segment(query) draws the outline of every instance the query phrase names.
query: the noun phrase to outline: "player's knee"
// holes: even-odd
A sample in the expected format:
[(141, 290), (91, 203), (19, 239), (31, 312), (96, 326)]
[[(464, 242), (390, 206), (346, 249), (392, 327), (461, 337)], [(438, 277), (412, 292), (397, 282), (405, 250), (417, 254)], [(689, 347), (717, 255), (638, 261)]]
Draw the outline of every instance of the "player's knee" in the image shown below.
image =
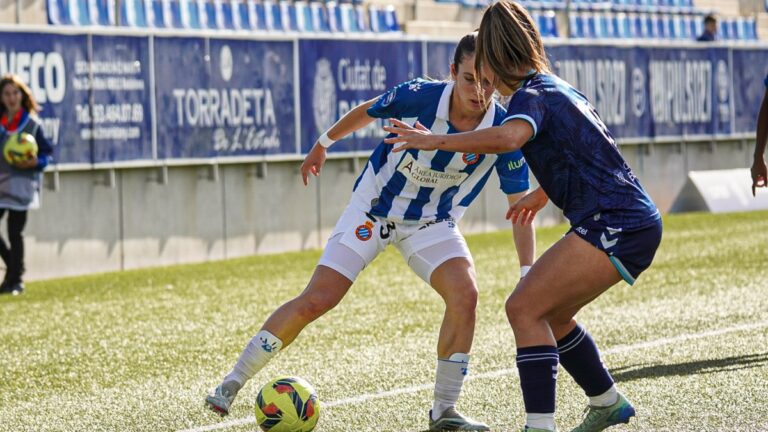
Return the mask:
[(327, 295), (323, 293), (314, 293), (312, 294), (306, 294), (299, 297), (299, 304), (298, 313), (306, 320), (311, 321), (321, 316), (335, 307), (340, 300), (332, 296)]
[(505, 309), (508, 320), (512, 328), (520, 328), (524, 327), (529, 323), (535, 321), (539, 318), (533, 310), (532, 305), (528, 304), (521, 300), (520, 297), (512, 295), (507, 300), (505, 304)]
[(475, 284), (468, 280), (454, 285), (447, 293), (445, 297), (446, 306), (457, 311), (461, 311), (464, 313), (474, 313), (478, 302), (478, 290)]

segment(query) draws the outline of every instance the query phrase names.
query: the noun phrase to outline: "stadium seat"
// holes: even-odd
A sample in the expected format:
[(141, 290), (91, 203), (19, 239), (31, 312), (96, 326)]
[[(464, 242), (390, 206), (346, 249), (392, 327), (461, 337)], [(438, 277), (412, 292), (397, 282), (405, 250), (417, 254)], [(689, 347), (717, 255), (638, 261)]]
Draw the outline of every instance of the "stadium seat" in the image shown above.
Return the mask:
[(107, 26), (111, 26), (115, 24), (115, 17), (114, 2), (107, 0), (88, 0), (88, 9), (90, 16), (90, 20), (93, 25)]
[(217, 29), (218, 27), (217, 11), (213, 2), (213, 0), (197, 0), (201, 18), (200, 20), (202, 28), (207, 29)]
[(721, 19), (718, 23), (718, 35), (720, 39), (725, 40), (730, 40), (732, 39), (730, 22), (726, 19)]
[(232, 0), (233, 18), (233, 26), (235, 30), (251, 30), (251, 20), (249, 14), (248, 4), (243, 0)]
[(149, 27), (158, 28), (165, 28), (166, 24), (164, 15), (163, 4), (160, 0), (144, 0), (144, 5), (146, 13), (146, 17), (147, 21)]
[(329, 32), (330, 30), (329, 16), (328, 11), (325, 6), (321, 3), (317, 1), (312, 1), (309, 5), (310, 10), (314, 24), (316, 32)]
[(69, 12), (70, 20), (72, 25), (81, 26), (87, 26), (91, 25), (90, 14), (89, 16), (88, 5), (87, 0), (69, 0), (68, 4), (69, 8)]
[(178, 0), (181, 20), (181, 27), (189, 29), (201, 29), (200, 19), (200, 15), (197, 4), (195, 0)]
[(147, 28), (148, 24), (146, 18), (145, 4), (143, 0), (123, 0), (120, 5), (120, 26)]
[(181, 6), (178, 0), (161, 0), (163, 7), (163, 15), (166, 22), (166, 28), (183, 28), (183, 23), (181, 15)]
[(622, 39), (632, 38), (633, 36), (630, 30), (630, 24), (628, 16), (624, 13), (618, 13), (612, 16), (612, 24), (614, 31), (614, 37)]
[(296, 12), (296, 27), (299, 32), (315, 32), (315, 25), (312, 14), (311, 10), (307, 2), (303, 0), (295, 0), (294, 5)]
[(754, 41), (758, 40), (757, 27), (757, 23), (755, 17), (751, 17), (746, 19), (746, 31), (747, 39)]
[(64, 0), (46, 0), (47, 17), (49, 24), (56, 25), (69, 25), (70, 23), (69, 12)]
[(360, 31), (357, 20), (357, 14), (352, 4), (348, 3), (342, 3), (337, 6), (338, 10), (336, 14), (338, 19), (337, 26), (337, 31), (348, 33), (355, 33)]
[(215, 10), (216, 27), (219, 29), (228, 30), (234, 30), (236, 29), (234, 21), (235, 21), (233, 10), (233, 3), (229, 0), (213, 0), (213, 3)]
[(250, 24), (250, 28), (254, 30), (267, 31), (267, 20), (264, 3), (260, 1), (256, 0), (245, 0), (247, 3), (248, 13)]
[(298, 22), (296, 5), (292, 2), (288, 0), (281, 0), (278, 7), (280, 10), (282, 22), (282, 27), (281, 25), (283, 31), (289, 31), (298, 32)]
[(271, 0), (263, 0), (264, 13), (265, 17), (265, 28), (270, 31), (285, 31), (284, 22), (282, 14), (282, 8)]
[(570, 13), (569, 16), (569, 37), (579, 39), (584, 38), (584, 22), (580, 14)]

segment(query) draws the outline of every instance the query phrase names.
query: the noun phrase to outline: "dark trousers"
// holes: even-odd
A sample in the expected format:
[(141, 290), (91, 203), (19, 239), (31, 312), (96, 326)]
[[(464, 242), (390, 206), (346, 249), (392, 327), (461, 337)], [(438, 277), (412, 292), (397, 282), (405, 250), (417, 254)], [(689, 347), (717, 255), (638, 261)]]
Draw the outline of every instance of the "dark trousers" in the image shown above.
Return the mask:
[(5, 263), (6, 267), (6, 273), (4, 283), (13, 285), (22, 281), (22, 276), (25, 270), (24, 263), (24, 251), (23, 232), (27, 219), (27, 211), (19, 211), (0, 208), (0, 220), (8, 211), (8, 240), (10, 247), (0, 236), (0, 256)]

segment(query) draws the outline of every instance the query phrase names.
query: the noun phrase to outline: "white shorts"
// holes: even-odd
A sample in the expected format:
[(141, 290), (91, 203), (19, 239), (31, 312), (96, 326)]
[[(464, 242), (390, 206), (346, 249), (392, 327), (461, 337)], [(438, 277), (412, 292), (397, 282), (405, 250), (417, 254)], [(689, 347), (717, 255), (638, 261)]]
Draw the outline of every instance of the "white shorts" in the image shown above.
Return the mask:
[(382, 252), (388, 244), (394, 245), (399, 251), (413, 271), (426, 282), (430, 283), (431, 274), (436, 268), (449, 259), (463, 257), (472, 262), (472, 258), (466, 243), (455, 221), (451, 219), (419, 224), (405, 224), (393, 222), (383, 218), (371, 215), (348, 205), (338, 221), (318, 264), (334, 269), (352, 281), (356, 279), (357, 275)]

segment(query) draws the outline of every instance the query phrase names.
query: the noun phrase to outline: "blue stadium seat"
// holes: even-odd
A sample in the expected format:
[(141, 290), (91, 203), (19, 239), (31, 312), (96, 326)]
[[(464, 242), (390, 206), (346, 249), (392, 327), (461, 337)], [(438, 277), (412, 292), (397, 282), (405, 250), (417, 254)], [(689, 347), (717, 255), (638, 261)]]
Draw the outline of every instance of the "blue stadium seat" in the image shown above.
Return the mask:
[(233, 8), (233, 3), (229, 0), (214, 0), (213, 4), (215, 9), (216, 27), (219, 29), (232, 30), (236, 30)]
[(628, 16), (624, 13), (616, 13), (612, 18), (612, 24), (614, 31), (614, 37), (622, 39), (632, 38), (631, 27)]
[(555, 38), (559, 37), (559, 34), (555, 11), (549, 10), (541, 13), (539, 17), (539, 27), (543, 37), (551, 37)]
[(90, 16), (90, 21), (92, 25), (111, 26), (115, 24), (115, 17), (114, 2), (107, 0), (88, 0), (88, 9)]
[(315, 31), (320, 32), (330, 32), (330, 27), (329, 16), (328, 11), (323, 3), (316, 1), (311, 1), (309, 7), (312, 15), (312, 19), (315, 25)]
[(726, 19), (721, 19), (718, 23), (718, 35), (720, 39), (725, 40), (732, 40), (730, 21)]
[(48, 23), (54, 25), (70, 25), (71, 23), (69, 15), (69, 11), (67, 5), (64, 0), (46, 0), (46, 7), (47, 11)]
[(216, 13), (217, 12), (212, 0), (197, 0), (201, 18), (200, 20), (202, 28), (207, 29), (217, 29), (218, 22), (217, 18)]
[(300, 32), (315, 32), (315, 24), (313, 18), (312, 13), (306, 1), (300, 0), (296, 0), (294, 3), (296, 14), (297, 30)]
[(181, 13), (181, 5), (178, 0), (161, 0), (163, 8), (163, 15), (166, 22), (166, 28), (183, 28), (183, 23)]
[(148, 24), (146, 18), (146, 14), (144, 1), (140, 0), (123, 0), (120, 5), (120, 24), (121, 26), (147, 28)]
[(282, 31), (289, 31), (298, 32), (298, 23), (297, 12), (295, 4), (288, 0), (281, 0), (279, 4), (279, 8), (281, 13), (282, 23)]
[(83, 26), (88, 26), (92, 24), (91, 22), (87, 0), (69, 0), (69, 12), (70, 18), (72, 25)]
[(383, 8), (375, 5), (370, 5), (368, 17), (369, 27), (368, 27), (371, 32), (377, 33), (398, 32), (400, 31), (400, 27), (394, 6), (390, 5)]
[(166, 23), (164, 13), (163, 4), (161, 0), (144, 0), (144, 4), (146, 13), (146, 17), (147, 21), (149, 27), (158, 28), (166, 28)]
[(746, 32), (747, 40), (751, 40), (754, 41), (758, 40), (757, 29), (757, 23), (755, 17), (751, 17), (746, 19)]
[(584, 21), (580, 14), (570, 13), (569, 16), (569, 37), (579, 39), (584, 38)]
[(585, 23), (584, 30), (584, 38), (596, 38), (598, 33), (597, 24), (596, 18), (595, 18), (594, 14), (590, 13), (586, 13), (583, 17)]
[(265, 17), (265, 26), (267, 30), (272, 31), (284, 31), (284, 20), (282, 14), (282, 8), (271, 0), (263, 0), (264, 13)]
[(263, 31), (267, 31), (267, 20), (265, 8), (264, 4), (260, 1), (256, 0), (245, 0), (247, 3), (250, 26), (251, 30)]
[(233, 27), (237, 30), (252, 30), (251, 21), (249, 13), (248, 4), (243, 0), (232, 0), (233, 18)]
[(738, 23), (736, 19), (729, 19), (727, 23), (728, 28), (729, 26), (729, 31), (731, 38), (731, 40), (741, 40), (738, 27)]

